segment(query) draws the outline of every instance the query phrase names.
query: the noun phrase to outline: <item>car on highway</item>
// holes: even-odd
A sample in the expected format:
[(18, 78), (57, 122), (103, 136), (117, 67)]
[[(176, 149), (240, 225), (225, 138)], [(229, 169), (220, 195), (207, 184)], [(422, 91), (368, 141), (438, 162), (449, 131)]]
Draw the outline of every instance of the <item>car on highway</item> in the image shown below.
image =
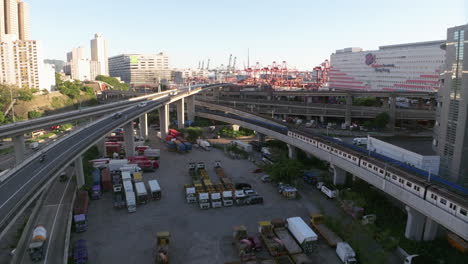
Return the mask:
[(138, 102), (138, 107), (145, 107), (147, 104), (147, 102), (140, 102), (139, 104)]
[(112, 117), (113, 119), (117, 119), (121, 117), (122, 115), (122, 113), (120, 112), (116, 112), (118, 113), (114, 113)]

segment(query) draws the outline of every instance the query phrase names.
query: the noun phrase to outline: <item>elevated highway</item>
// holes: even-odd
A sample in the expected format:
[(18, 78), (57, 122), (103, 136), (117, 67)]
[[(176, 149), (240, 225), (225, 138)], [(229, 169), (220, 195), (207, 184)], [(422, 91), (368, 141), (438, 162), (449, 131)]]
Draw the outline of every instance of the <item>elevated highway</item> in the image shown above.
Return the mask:
[[(430, 240), (434, 238), (437, 232), (437, 227), (435, 223), (439, 224), (468, 241), (468, 222), (446, 210), (440, 208), (417, 195), (407, 190), (401, 186), (385, 179), (343, 158), (295, 138), (288, 136), (288, 134), (269, 125), (274, 123), (271, 119), (259, 116), (254, 113), (228, 107), (211, 103), (203, 103), (203, 106), (212, 110), (197, 109), (197, 116), (211, 119), (238, 125), (256, 131), (287, 143), (291, 153), (293, 148), (298, 148), (321, 159), (329, 162), (335, 169), (335, 178), (344, 175), (342, 171), (346, 171), (358, 177), (405, 204), (408, 212), (407, 228), (405, 233), (408, 238)], [(468, 204), (465, 196), (464, 200), (465, 206)], [(306, 130), (305, 133), (311, 133)]]

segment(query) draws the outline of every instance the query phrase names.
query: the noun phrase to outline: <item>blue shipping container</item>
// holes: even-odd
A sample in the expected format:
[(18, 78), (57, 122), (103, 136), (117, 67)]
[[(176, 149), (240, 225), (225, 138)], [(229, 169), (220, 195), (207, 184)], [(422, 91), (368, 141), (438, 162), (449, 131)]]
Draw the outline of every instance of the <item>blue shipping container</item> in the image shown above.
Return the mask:
[(188, 151), (192, 150), (192, 144), (188, 142), (183, 142), (183, 143), (185, 146), (186, 151)]

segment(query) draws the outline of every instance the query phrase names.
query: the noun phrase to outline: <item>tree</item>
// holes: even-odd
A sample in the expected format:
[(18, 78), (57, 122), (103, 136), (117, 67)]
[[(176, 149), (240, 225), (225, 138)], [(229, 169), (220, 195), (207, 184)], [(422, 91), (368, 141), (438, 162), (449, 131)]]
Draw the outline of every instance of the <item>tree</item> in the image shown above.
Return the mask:
[(125, 83), (122, 83), (117, 79), (116, 78), (102, 75), (98, 75), (96, 78), (96, 80), (105, 82), (114, 87), (114, 89), (128, 91), (129, 89), (129, 85)]
[(292, 184), (302, 175), (303, 171), (303, 164), (296, 160), (283, 157), (283, 158), (272, 164), (267, 166), (266, 170), (274, 181)]
[(18, 99), (24, 101), (31, 101), (34, 97), (33, 92), (34, 91), (28, 88), (25, 88), (18, 91)]
[(379, 113), (373, 121), (375, 127), (378, 128), (382, 129), (386, 127), (386, 126), (390, 120), (390, 117), (388, 113), (386, 112), (381, 112), (383, 113)]
[(28, 114), (28, 119), (32, 119), (41, 117), (42, 115), (42, 113), (37, 111), (29, 111)]

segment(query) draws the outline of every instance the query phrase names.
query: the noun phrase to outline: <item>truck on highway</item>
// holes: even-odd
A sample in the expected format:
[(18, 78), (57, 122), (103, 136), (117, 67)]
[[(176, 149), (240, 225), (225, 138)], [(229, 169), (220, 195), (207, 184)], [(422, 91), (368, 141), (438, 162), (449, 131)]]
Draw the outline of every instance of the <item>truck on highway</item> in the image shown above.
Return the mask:
[(206, 209), (210, 208), (210, 200), (209, 193), (207, 192), (201, 192), (203, 193), (198, 193), (198, 200), (200, 208), (201, 209)]
[(292, 217), (287, 219), (287, 225), (288, 229), (294, 237), (298, 242), (306, 254), (308, 255), (312, 254), (315, 249), (316, 244), (318, 239), (318, 237), (308, 225), (299, 217)]
[(150, 194), (152, 199), (157, 200), (161, 199), (162, 195), (161, 190), (161, 188), (157, 180), (151, 180), (147, 182), (150, 190)]
[(342, 239), (335, 234), (334, 232), (329, 229), (323, 224), (324, 220), (325, 220), (323, 215), (316, 213), (312, 213), (311, 215), (310, 213), (311, 220), (310, 220), (313, 227), (327, 242), (329, 246), (334, 247), (336, 247), (337, 243), (342, 242)]
[(280, 239), (287, 251), (290, 255), (302, 253), (302, 249), (301, 248), (297, 243), (294, 238), (289, 232), (286, 228), (285, 225), (284, 220), (282, 221), (275, 221), (274, 230), (274, 232), (279, 239)]
[(158, 232), (156, 236), (157, 240), (155, 252), (155, 264), (168, 264), (169, 262), (169, 243), (170, 233), (166, 231), (162, 232)]
[(126, 202), (128, 212), (136, 212), (136, 204), (135, 193), (132, 191), (127, 191), (125, 192)]
[(230, 189), (229, 191), (223, 191), (222, 194), (222, 198), (223, 206), (228, 207), (233, 205), (233, 193)]
[(88, 192), (83, 190), (81, 190), (77, 192), (77, 193), (73, 209), (73, 220), (76, 233), (77, 232), (83, 232), (87, 230), (87, 216), (89, 199)]
[(355, 264), (357, 263), (356, 256), (355, 252), (349, 244), (345, 242), (338, 242), (336, 248), (336, 252), (341, 261), (345, 264)]
[(46, 247), (45, 246), (47, 238), (47, 232), (44, 226), (40, 225), (37, 225), (33, 231), (33, 233), (32, 238), (28, 248), (28, 252), (32, 261), (35, 262), (40, 261), (44, 258), (45, 254)]
[(217, 192), (213, 192), (215, 193), (210, 193), (211, 200), (211, 204), (212, 208), (217, 208), (222, 207), (222, 202), (221, 193)]
[(211, 146), (209, 142), (205, 140), (201, 139), (197, 139), (197, 141), (196, 141), (200, 148), (202, 148), (204, 150), (209, 151), (211, 150)]
[(136, 192), (136, 196), (138, 204), (146, 204), (148, 200), (148, 195), (144, 182), (136, 182), (135, 185)]

